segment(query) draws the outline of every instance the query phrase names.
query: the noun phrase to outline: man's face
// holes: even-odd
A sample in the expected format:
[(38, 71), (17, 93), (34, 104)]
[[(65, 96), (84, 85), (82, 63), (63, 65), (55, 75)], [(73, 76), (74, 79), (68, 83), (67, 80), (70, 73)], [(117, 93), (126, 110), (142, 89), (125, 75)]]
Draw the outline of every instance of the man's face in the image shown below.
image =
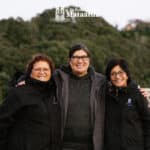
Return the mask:
[(88, 68), (90, 64), (90, 59), (85, 51), (81, 49), (82, 50), (78, 50), (74, 52), (73, 56), (69, 59), (69, 63), (71, 67), (72, 71), (76, 76), (81, 76), (79, 77), (86, 75), (88, 70)]

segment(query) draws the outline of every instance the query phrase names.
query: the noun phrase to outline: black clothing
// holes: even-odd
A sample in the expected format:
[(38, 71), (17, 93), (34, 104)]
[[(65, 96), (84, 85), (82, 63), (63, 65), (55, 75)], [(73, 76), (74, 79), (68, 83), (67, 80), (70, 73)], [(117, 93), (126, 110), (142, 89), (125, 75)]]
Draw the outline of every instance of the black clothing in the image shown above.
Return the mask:
[(125, 88), (118, 88), (111, 86), (110, 85), (107, 89), (106, 101), (105, 130), (105, 150), (150, 150), (150, 109), (148, 106), (148, 102), (143, 97), (139, 91), (136, 84), (132, 82)]
[[(105, 97), (105, 92), (103, 88), (103, 83), (104, 85), (105, 80), (104, 76), (94, 71), (93, 68), (90, 67), (88, 71), (90, 80), (90, 97), (89, 102), (90, 108), (90, 112), (89, 116), (92, 128), (92, 139), (91, 144), (92, 142), (92, 148), (89, 150), (102, 150), (103, 146), (103, 139), (104, 133), (103, 135), (104, 129), (104, 111), (105, 105), (104, 101)], [(60, 69), (56, 70), (55, 74), (54, 75), (54, 79), (56, 83), (57, 88), (57, 96), (60, 100), (61, 106), (62, 113), (61, 111), (62, 117), (62, 125), (61, 130), (62, 134), (61, 135), (63, 141), (63, 138), (67, 121), (67, 119), (69, 108), (70, 99), (69, 95), (70, 91), (69, 87), (70, 83), (71, 68), (68, 66), (64, 66)], [(76, 148), (73, 149), (77, 150), (78, 149), (78, 145)], [(84, 149), (84, 148), (81, 150), (87, 150), (86, 148)], [(82, 89), (80, 87), (80, 89), (82, 93)], [(80, 105), (80, 102), (76, 104)], [(77, 96), (78, 93), (75, 91)]]
[(25, 80), (26, 79), (26, 75), (22, 72), (19, 71), (15, 73), (12, 78), (8, 83), (8, 87), (15, 87), (19, 81)]
[(13, 88), (9, 91), (8, 96), (4, 102), (0, 107), (0, 150), (49, 150), (58, 149), (55, 146), (59, 145), (59, 140), (60, 134), (59, 136), (60, 115), (59, 106), (55, 96), (55, 85), (51, 82), (44, 82), (38, 81), (34, 79), (28, 78), (26, 82), (26, 85)]
[(65, 129), (64, 136), (64, 143), (68, 142), (67, 143), (66, 146), (69, 146), (69, 142), (72, 148), (72, 145), (77, 143), (79, 144), (83, 144), (88, 145), (92, 140), (92, 130), (90, 114), (90, 87), (91, 87), (89, 75), (87, 75), (83, 77), (78, 77), (71, 75), (70, 74), (69, 85), (69, 98), (68, 111)]

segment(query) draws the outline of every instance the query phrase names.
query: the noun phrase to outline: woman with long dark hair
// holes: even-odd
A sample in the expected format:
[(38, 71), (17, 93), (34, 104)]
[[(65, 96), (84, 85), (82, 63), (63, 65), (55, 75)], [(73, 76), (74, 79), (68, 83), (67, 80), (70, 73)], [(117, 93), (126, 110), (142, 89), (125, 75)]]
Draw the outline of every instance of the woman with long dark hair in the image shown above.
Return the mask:
[(105, 150), (149, 150), (150, 148), (150, 109), (148, 106), (148, 101), (143, 97), (139, 91), (138, 87), (134, 81), (132, 80), (127, 62), (123, 59), (113, 59), (108, 62), (106, 69), (106, 76), (108, 81), (108, 85), (106, 89), (106, 104), (105, 127)]

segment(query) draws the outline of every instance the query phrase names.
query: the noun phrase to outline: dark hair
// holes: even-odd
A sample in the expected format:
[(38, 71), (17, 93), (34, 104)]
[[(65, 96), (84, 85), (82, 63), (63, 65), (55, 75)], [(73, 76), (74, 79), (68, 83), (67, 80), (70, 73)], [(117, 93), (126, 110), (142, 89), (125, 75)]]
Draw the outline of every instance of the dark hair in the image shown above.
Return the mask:
[(90, 53), (88, 49), (85, 45), (81, 44), (76, 44), (72, 46), (71, 47), (69, 52), (69, 56), (67, 57), (71, 58), (76, 51), (82, 50), (87, 53), (87, 56), (90, 57)]
[(40, 61), (44, 61), (48, 63), (50, 67), (51, 71), (52, 74), (54, 71), (54, 67), (55, 69), (53, 60), (49, 57), (43, 54), (36, 54), (32, 56), (32, 58), (28, 63), (26, 69), (26, 73), (28, 77), (30, 75), (32, 70), (35, 63)]
[(122, 68), (125, 73), (126, 71), (126, 73), (128, 77), (128, 82), (132, 81), (131, 80), (131, 77), (129, 69), (129, 65), (128, 64), (124, 59), (120, 58), (121, 59), (113, 59), (109, 60), (109, 63), (108, 61), (107, 66), (105, 72), (106, 77), (110, 82), (110, 77), (111, 71), (114, 67), (118, 65)]

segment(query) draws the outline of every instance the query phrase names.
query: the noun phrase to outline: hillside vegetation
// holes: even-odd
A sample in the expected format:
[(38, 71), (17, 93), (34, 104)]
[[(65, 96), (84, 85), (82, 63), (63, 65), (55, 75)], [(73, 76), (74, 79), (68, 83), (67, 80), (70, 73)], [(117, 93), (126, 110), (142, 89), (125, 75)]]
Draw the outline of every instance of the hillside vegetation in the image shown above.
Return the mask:
[(40, 14), (34, 17), (29, 21), (25, 21), (21, 18), (16, 19), (12, 18), (0, 20), (0, 51), (1, 55), (0, 60), (0, 100), (1, 102), (6, 93), (8, 85), (8, 81), (12, 78), (13, 74), (19, 71), (23, 72), (28, 59), (30, 59), (32, 54), (37, 53), (44, 53), (52, 57), (56, 63), (56, 67), (58, 67), (62, 64), (67, 62), (67, 56), (68, 50), (71, 45), (75, 43), (83, 43), (87, 45), (91, 52), (93, 61), (92, 62), (93, 66), (95, 67), (96, 71), (104, 73), (105, 68), (107, 60), (113, 57), (121, 57), (125, 58), (128, 62), (130, 66), (133, 78), (137, 81), (137, 83), (144, 87), (150, 87), (150, 23), (145, 22), (141, 21), (136, 22), (136, 27), (129, 30), (123, 29), (121, 31), (107, 23), (104, 19), (100, 17), (90, 18), (76, 18), (74, 22), (70, 21), (64, 22), (58, 22), (54, 21), (55, 9), (46, 10)]

